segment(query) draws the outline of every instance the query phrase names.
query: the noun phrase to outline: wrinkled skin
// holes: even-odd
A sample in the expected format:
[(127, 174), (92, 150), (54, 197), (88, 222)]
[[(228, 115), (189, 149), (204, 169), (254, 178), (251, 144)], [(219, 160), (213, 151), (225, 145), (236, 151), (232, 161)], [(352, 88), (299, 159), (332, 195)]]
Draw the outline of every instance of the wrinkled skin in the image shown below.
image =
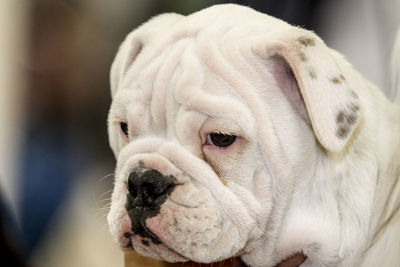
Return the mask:
[[(399, 123), (398, 108), (386, 100), (379, 90), (365, 80), (336, 52), (328, 48), (315, 34), (247, 8), (234, 5), (219, 5), (186, 17), (174, 14), (157, 16), (128, 35), (117, 55), (111, 70), (111, 86), (113, 99), (108, 121), (110, 143), (117, 159), (114, 190), (108, 222), (115, 241), (127, 249), (132, 248), (143, 255), (171, 262), (191, 261), (209, 263), (240, 256), (248, 266), (275, 266), (280, 263), (296, 266), (354, 266), (368, 256), (367, 248), (377, 241), (373, 237), (397, 208), (398, 198), (388, 194), (400, 169), (398, 165), (388, 165), (399, 160)], [(221, 148), (211, 137), (214, 133), (236, 137), (232, 143)], [(136, 173), (138, 169), (157, 171), (157, 177), (143, 185), (147, 180)], [(385, 210), (384, 204), (389, 198), (394, 204)], [(391, 261), (399, 253), (388, 256)]]

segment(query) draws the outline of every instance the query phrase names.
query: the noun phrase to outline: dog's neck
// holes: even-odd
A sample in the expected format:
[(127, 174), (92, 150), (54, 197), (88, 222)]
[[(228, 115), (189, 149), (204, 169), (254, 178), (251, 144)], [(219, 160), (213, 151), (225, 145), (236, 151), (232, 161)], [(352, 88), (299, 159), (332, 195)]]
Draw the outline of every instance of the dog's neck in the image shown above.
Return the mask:
[(400, 128), (400, 107), (392, 104), (386, 101), (379, 101), (376, 108), (387, 111), (380, 116), (376, 115), (375, 130), (376, 138), (374, 147), (375, 151), (377, 166), (377, 177), (374, 206), (375, 224), (378, 232), (387, 224), (398, 210), (400, 206)]
[[(368, 245), (364, 252), (363, 262), (359, 263), (359, 266), (393, 266), (395, 260), (400, 260), (400, 244), (397, 237), (400, 236), (400, 107), (384, 101), (377, 101), (375, 110), (385, 110), (388, 112), (378, 114), (375, 118), (375, 130), (376, 138), (374, 147), (375, 151), (377, 165), (376, 182), (376, 188), (374, 194), (374, 202), (371, 219), (370, 230), (370, 240)], [(385, 251), (385, 256), (381, 255)], [(382, 262), (387, 259), (387, 262)], [(397, 246), (392, 244), (399, 244)]]
[[(308, 221), (298, 210), (302, 209), (299, 203), (301, 199), (293, 200), (286, 222), (287, 226), (280, 238), (280, 245), (275, 253), (288, 254), (288, 248), (292, 251), (303, 251), (310, 258), (318, 258), (331, 259), (341, 266), (347, 266), (354, 265), (359, 258), (371, 258), (382, 259), (382, 255), (377, 255), (374, 251), (390, 251), (382, 248), (386, 243), (390, 244), (399, 243), (399, 248), (391, 247), (390, 253), (387, 257), (392, 259), (400, 254), (400, 243), (396, 241), (387, 242), (388, 238), (397, 239), (400, 234), (400, 127), (400, 121), (399, 110), (389, 103), (381, 95), (369, 97), (375, 102), (366, 104), (374, 106), (367, 109), (365, 118), (346, 149), (340, 153), (329, 153), (321, 150), (315, 179), (320, 179), (319, 183), (323, 192), (320, 197), (337, 200), (339, 234), (331, 234), (335, 231), (329, 224), (330, 220), (320, 219), (327, 226), (311, 231), (309, 226), (313, 221)], [(324, 257), (312, 256), (323, 251), (312, 247), (313, 242), (329, 248), (337, 237), (339, 241), (337, 250), (333, 250), (324, 254)], [(378, 266), (364, 262), (356, 266)], [(310, 233), (306, 236), (301, 233), (305, 229)], [(325, 262), (321, 262), (321, 266), (332, 266)], [(378, 110), (387, 110), (379, 114)], [(306, 245), (301, 245), (302, 239)], [(299, 244), (296, 248), (296, 239)], [(358, 227), (348, 227), (351, 225)], [(394, 266), (389, 264), (384, 266)], [(331, 226), (335, 226), (334, 222)]]

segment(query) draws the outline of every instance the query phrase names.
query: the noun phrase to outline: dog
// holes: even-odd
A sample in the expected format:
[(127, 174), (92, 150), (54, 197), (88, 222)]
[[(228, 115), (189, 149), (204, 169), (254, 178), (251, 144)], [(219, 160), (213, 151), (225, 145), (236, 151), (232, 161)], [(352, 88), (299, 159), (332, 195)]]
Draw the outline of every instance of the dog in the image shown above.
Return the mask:
[(227, 4), (213, 6), (190, 15), (166, 14), (158, 15), (129, 34), (121, 46), (111, 67), (111, 90), (113, 99), (108, 118), (109, 141), (117, 160), (114, 189), (108, 220), (110, 231), (116, 242), (126, 250), (133, 249), (142, 255), (170, 262), (187, 262), (212, 263), (239, 256), (247, 266), (400, 266), (400, 106), (388, 100), (381, 91), (365, 79), (337, 52), (327, 47), (316, 34), (243, 6)]

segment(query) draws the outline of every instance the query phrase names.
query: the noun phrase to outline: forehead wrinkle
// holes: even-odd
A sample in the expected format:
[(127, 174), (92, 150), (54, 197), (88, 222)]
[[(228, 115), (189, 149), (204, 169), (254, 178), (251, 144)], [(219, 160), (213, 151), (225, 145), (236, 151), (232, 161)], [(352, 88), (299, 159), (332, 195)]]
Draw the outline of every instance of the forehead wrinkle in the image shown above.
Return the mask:
[[(178, 119), (177, 117), (180, 109), (186, 106), (187, 101), (183, 100), (181, 96), (182, 92), (185, 94), (192, 95), (194, 94), (193, 84), (199, 84), (195, 82), (201, 77), (201, 72), (197, 69), (193, 70), (193, 57), (188, 62), (187, 57), (189, 54), (191, 58), (193, 56), (192, 51), (195, 43), (193, 38), (189, 38), (191, 39), (186, 42), (186, 46), (180, 51), (179, 59), (171, 79), (170, 83), (170, 87), (168, 89), (166, 107), (167, 126), (168, 136), (176, 136), (176, 124)], [(195, 74), (196, 79), (192, 78)]]
[(170, 105), (166, 101), (167, 95), (173, 86), (172, 79), (177, 70), (178, 66), (180, 62), (180, 56), (184, 48), (191, 39), (185, 38), (176, 42), (174, 45), (165, 56), (165, 58), (160, 67), (154, 79), (152, 86), (152, 94), (151, 98), (150, 111), (153, 122), (155, 128), (160, 129), (164, 129), (166, 126), (168, 117), (167, 114), (167, 109)]
[[(176, 102), (183, 108), (200, 113), (208, 117), (216, 117), (229, 119), (238, 122), (241, 126), (252, 125), (250, 111), (240, 96), (222, 76), (212, 71), (206, 74), (208, 68), (204, 66), (204, 59), (199, 56), (203, 56), (199, 51), (199, 42), (197, 40), (187, 47), (182, 55), (179, 68), (183, 71), (176, 78), (176, 84), (174, 84), (174, 94)], [(217, 81), (214, 83), (207, 83), (209, 79)], [(232, 111), (233, 114), (226, 111)]]
[(184, 105), (189, 102), (192, 97), (202, 91), (202, 89), (204, 82), (204, 69), (200, 61), (196, 52), (197, 48), (196, 42), (192, 42), (183, 52), (180, 59), (180, 64), (179, 68), (181, 71), (179, 76), (177, 75), (175, 76), (174, 85), (172, 89), (175, 100), (180, 104)]
[[(243, 59), (243, 55), (238, 55), (241, 51), (236, 47), (226, 45), (223, 50), (220, 47), (223, 43), (216, 43), (205, 38), (201, 43), (201, 46), (199, 50), (200, 55), (199, 57), (204, 65), (215, 75), (225, 82), (232, 91), (234, 96), (240, 100), (253, 114), (254, 110), (252, 106), (253, 99), (258, 99), (258, 96), (255, 91), (255, 85), (242, 73), (245, 71), (252, 74), (251, 77), (258, 81), (257, 75), (250, 66), (247, 61)], [(238, 68), (236, 66), (239, 57), (241, 59), (239, 65), (244, 65)], [(232, 64), (230, 61), (236, 60), (236, 64)], [(245, 70), (243, 69), (249, 66), (249, 70)]]

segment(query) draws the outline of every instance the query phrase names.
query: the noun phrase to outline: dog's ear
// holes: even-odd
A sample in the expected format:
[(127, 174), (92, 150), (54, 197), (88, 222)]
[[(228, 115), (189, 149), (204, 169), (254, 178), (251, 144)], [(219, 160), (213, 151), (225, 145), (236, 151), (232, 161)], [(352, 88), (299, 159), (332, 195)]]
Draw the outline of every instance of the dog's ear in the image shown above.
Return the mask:
[(182, 17), (182, 15), (171, 13), (166, 13), (154, 17), (129, 34), (127, 36), (121, 45), (112, 64), (110, 74), (111, 95), (114, 96), (130, 67), (146, 45), (154, 39), (157, 40), (166, 27), (170, 27), (172, 23)]
[(140, 40), (135, 37), (135, 31), (129, 34), (125, 39), (121, 46), (120, 46), (116, 56), (112, 64), (110, 73), (110, 77), (111, 93), (113, 97), (128, 69), (132, 64), (137, 56), (143, 48), (143, 44)]
[(256, 41), (253, 50), (257, 55), (272, 62), (272, 72), (280, 88), (302, 117), (310, 123), (317, 139), (322, 146), (329, 151), (338, 152), (342, 150), (360, 121), (362, 110), (359, 97), (357, 93), (366, 86), (360, 77), (345, 60), (342, 56), (327, 47), (320, 38), (310, 31), (292, 27), (284, 30), (277, 31)]

